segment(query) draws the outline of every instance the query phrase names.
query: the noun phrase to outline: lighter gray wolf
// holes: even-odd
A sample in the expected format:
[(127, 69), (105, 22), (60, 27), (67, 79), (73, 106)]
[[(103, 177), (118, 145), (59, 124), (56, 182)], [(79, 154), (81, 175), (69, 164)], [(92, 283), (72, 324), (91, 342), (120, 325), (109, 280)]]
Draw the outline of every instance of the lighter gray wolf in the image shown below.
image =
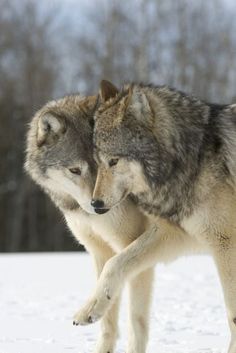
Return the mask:
[[(148, 218), (139, 210), (131, 198), (127, 198), (109, 212), (92, 206), (91, 201), (96, 178), (96, 164), (93, 158), (93, 142), (92, 137), (93, 115), (97, 100), (96, 96), (86, 97), (75, 95), (50, 102), (37, 112), (31, 122), (27, 136), (27, 148), (25, 168), (28, 173), (33, 179), (47, 193), (63, 214), (68, 225), (76, 239), (85, 246), (94, 259), (97, 275), (102, 280), (101, 274), (103, 267), (109, 283), (116, 281), (116, 288), (119, 292), (102, 318), (101, 327), (101, 333), (95, 351), (97, 353), (113, 353), (118, 334), (118, 313), (120, 292), (119, 283), (123, 284), (122, 271), (114, 278), (109, 276), (114, 266), (116, 267), (116, 257), (121, 251), (129, 246), (140, 235), (148, 228)], [(130, 302), (129, 307), (129, 331), (127, 353), (145, 353), (148, 336), (148, 325), (153, 277), (153, 268), (149, 267), (130, 278), (129, 285)], [(82, 309), (77, 312), (74, 317), (74, 324), (89, 324), (102, 316), (99, 312), (96, 316), (92, 315), (93, 308), (96, 303), (96, 293), (94, 293)], [(169, 249), (160, 257), (163, 261), (170, 258)], [(113, 295), (107, 287), (106, 294), (106, 301)], [(194, 242), (190, 239), (186, 244), (186, 248)], [(179, 246), (179, 253), (184, 252), (184, 247)]]
[[(101, 103), (95, 113), (94, 139), (96, 160), (98, 164), (98, 172), (93, 197), (93, 204), (99, 204), (101, 209), (111, 211), (130, 196), (138, 207), (149, 219), (149, 224), (144, 233), (115, 257), (116, 261), (114, 267), (114, 257), (108, 275), (104, 270), (97, 285), (96, 304), (90, 313), (94, 317), (101, 316), (107, 311), (120, 291), (121, 283), (115, 281), (121, 274), (123, 282), (161, 260), (167, 249), (173, 254), (191, 240), (195, 241), (194, 248), (198, 251), (206, 251), (213, 256), (222, 283), (231, 334), (229, 353), (236, 353), (236, 105), (225, 105), (211, 104), (166, 86), (153, 86), (137, 84), (127, 84), (120, 90), (107, 81), (102, 81), (100, 91)], [(109, 301), (105, 296), (106, 291), (110, 292)]]

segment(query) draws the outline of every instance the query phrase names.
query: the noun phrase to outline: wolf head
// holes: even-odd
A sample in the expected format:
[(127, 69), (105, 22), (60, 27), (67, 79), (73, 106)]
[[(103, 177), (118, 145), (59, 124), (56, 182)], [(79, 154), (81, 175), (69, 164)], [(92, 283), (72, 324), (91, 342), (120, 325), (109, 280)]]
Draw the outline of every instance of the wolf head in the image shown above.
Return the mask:
[(94, 213), (94, 209), (90, 206), (96, 173), (95, 166), (92, 154), (92, 116), (96, 101), (96, 97), (88, 97), (86, 98), (76, 95), (66, 97), (49, 103), (36, 113), (31, 122), (27, 137), (27, 149), (25, 165), (25, 169), (30, 175), (51, 197), (57, 205), (62, 209), (75, 209), (81, 206), (87, 213)]
[(143, 168), (144, 163), (148, 169), (153, 167), (147, 163), (146, 156), (156, 144), (151, 133), (153, 122), (153, 114), (148, 100), (144, 92), (137, 86), (127, 85), (120, 91), (110, 83), (106, 81), (102, 81), (100, 91), (100, 97), (101, 103), (95, 114), (95, 128), (94, 133), (95, 157), (99, 166), (96, 184), (93, 196), (94, 201), (98, 200), (103, 207), (110, 208), (116, 205), (130, 193), (136, 192), (141, 192), (148, 187)]
[[(169, 204), (178, 199), (183, 191), (187, 195), (191, 189), (189, 181), (196, 179), (200, 171), (200, 164), (206, 156), (205, 151), (213, 148), (211, 144), (213, 139), (209, 121), (211, 107), (207, 104), (194, 97), (166, 86), (159, 86), (155, 87), (135, 84), (126, 86), (120, 91), (107, 81), (101, 83), (100, 96), (101, 103), (95, 114), (94, 140), (95, 148), (95, 157), (99, 166), (97, 179), (93, 198), (104, 202), (103, 207), (112, 207), (128, 194), (134, 194), (140, 202), (153, 204), (153, 197), (167, 200), (174, 191), (176, 195)], [(158, 201), (158, 208), (160, 203), (165, 204)], [(214, 159), (214, 150), (212, 154)], [(205, 149), (201, 146), (205, 145)]]

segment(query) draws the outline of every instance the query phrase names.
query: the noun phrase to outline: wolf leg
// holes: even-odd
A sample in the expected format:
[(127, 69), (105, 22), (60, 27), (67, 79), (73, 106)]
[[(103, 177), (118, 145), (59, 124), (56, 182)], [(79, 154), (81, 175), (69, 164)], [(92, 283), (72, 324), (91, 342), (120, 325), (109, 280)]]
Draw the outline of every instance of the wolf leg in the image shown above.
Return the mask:
[[(106, 313), (103, 317), (101, 321), (101, 327), (100, 336), (96, 345), (95, 353), (113, 353), (115, 348), (116, 343), (118, 336), (118, 325), (119, 303), (119, 297), (117, 297), (113, 304)], [(93, 257), (95, 265), (97, 277), (98, 279), (105, 264), (114, 254), (114, 253), (106, 244), (99, 240), (99, 242), (95, 240), (91, 243), (91, 241), (86, 247)], [(81, 325), (86, 324), (83, 318), (88, 316), (91, 304), (90, 299), (76, 314), (74, 317), (74, 325)]]
[(151, 300), (154, 270), (155, 269), (151, 268), (141, 273), (131, 280), (129, 284), (129, 326), (128, 345), (126, 353), (145, 353), (148, 340), (149, 322), (149, 315)]
[[(100, 336), (96, 345), (95, 353), (113, 353), (115, 348), (116, 343), (118, 336), (118, 321), (119, 309), (120, 299), (121, 298), (117, 297), (110, 309), (106, 313), (103, 317), (100, 324), (101, 326)], [(104, 258), (103, 256), (101, 260), (101, 258), (97, 256), (95, 259), (97, 272), (98, 279), (106, 262), (111, 256)], [(113, 255), (114, 253), (109, 254)]]
[(227, 353), (236, 353), (236, 236), (235, 238), (223, 239), (223, 237), (219, 247), (213, 249), (213, 255), (218, 271), (223, 289), (228, 318), (229, 325), (231, 332), (231, 340), (229, 349)]
[(116, 343), (118, 336), (118, 321), (119, 305), (120, 301), (118, 296), (114, 302), (112, 306), (111, 306), (103, 317), (101, 321), (101, 330), (100, 337), (98, 341), (96, 346), (95, 353), (114, 353), (114, 351)]
[(155, 265), (159, 261), (165, 261), (168, 257), (177, 258), (169, 252), (181, 254), (189, 245), (186, 239), (190, 239), (182, 229), (162, 219), (158, 223), (158, 225), (153, 226), (134, 241), (120, 253), (111, 258), (105, 265), (98, 282), (93, 298), (90, 303), (90, 306), (87, 318), (83, 318), (86, 324), (94, 322), (101, 318), (112, 304), (115, 299), (120, 293), (123, 286), (126, 280), (130, 279), (138, 274)]

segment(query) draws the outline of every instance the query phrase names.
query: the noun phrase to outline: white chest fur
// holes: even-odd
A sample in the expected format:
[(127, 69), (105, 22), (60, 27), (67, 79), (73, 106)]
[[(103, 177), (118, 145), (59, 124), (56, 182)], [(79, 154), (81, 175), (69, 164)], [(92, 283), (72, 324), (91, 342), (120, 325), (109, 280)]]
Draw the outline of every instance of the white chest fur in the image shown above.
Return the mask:
[(118, 252), (129, 244), (134, 239), (140, 235), (143, 231), (144, 221), (136, 208), (125, 204), (121, 206), (116, 207), (107, 213), (102, 215), (96, 215), (88, 214), (81, 210), (75, 211), (67, 211), (64, 215), (68, 225), (74, 235), (82, 244), (86, 244), (87, 238), (93, 236), (100, 238), (111, 246), (114, 251)]

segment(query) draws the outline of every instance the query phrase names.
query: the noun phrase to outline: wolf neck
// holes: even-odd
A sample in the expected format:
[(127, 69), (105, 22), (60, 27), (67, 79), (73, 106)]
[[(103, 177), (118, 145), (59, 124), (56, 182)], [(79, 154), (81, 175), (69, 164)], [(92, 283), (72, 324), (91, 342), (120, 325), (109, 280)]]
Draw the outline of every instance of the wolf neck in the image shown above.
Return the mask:
[[(180, 222), (183, 217), (188, 217), (192, 212), (194, 206), (198, 201), (198, 197), (196, 188), (202, 172), (213, 158), (218, 160), (219, 156), (220, 143), (217, 139), (218, 134), (217, 132), (218, 118), (215, 113), (213, 117), (211, 106), (191, 97), (186, 96), (181, 93), (164, 88), (156, 89), (144, 88), (145, 93), (148, 97), (152, 105), (151, 107), (155, 117), (152, 132), (152, 138), (145, 139), (145, 144), (140, 152), (143, 169), (149, 187), (149, 191), (136, 193), (137, 202), (143, 210), (149, 214), (158, 215), (176, 222)], [(148, 141), (152, 142), (147, 146)], [(211, 122), (214, 118), (214, 124)]]
[(148, 215), (153, 215), (162, 217), (170, 220), (174, 222), (179, 223), (183, 218), (191, 215), (193, 207), (196, 202), (195, 191), (193, 186), (189, 186), (184, 189), (176, 183), (177, 184), (167, 183), (162, 186), (155, 189), (151, 186), (149, 192), (138, 193), (134, 195), (134, 199), (144, 213)]

